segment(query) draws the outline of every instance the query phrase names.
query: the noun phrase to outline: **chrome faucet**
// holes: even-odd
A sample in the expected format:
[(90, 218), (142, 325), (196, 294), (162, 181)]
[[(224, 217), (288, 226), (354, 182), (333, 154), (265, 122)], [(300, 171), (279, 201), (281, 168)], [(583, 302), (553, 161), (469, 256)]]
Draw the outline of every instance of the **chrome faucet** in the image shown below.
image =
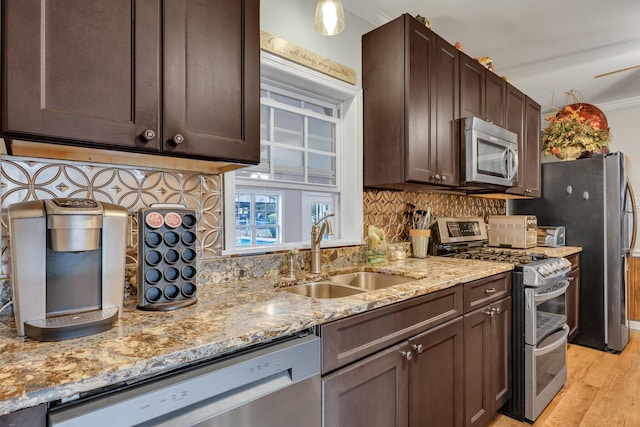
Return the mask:
[(321, 272), (320, 265), (320, 245), (322, 238), (325, 234), (329, 235), (333, 235), (332, 224), (328, 218), (334, 216), (334, 214), (329, 214), (314, 222), (311, 233), (311, 274), (317, 274)]

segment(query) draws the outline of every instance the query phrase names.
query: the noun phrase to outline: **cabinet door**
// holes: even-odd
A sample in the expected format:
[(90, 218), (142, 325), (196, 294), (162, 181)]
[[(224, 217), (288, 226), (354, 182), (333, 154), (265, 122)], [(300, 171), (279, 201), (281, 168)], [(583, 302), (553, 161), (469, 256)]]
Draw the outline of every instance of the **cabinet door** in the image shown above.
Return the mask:
[(491, 358), (491, 339), (492, 331), (490, 306), (486, 306), (464, 316), (464, 370), (465, 374), (464, 383), (465, 405), (464, 415), (465, 419), (464, 426), (482, 426), (492, 417), (491, 374), (492, 363)]
[(163, 149), (166, 153), (192, 155), (248, 163), (260, 163), (259, 142), (259, 0), (222, 0), (202, 2), (179, 0), (164, 0), (163, 49), (164, 53), (163, 144)]
[(460, 184), (460, 169), (459, 128), (456, 121), (459, 107), (459, 51), (439, 36), (437, 37), (434, 59), (434, 68), (433, 75), (435, 79), (431, 86), (432, 97), (431, 157), (436, 159), (436, 180), (439, 184), (455, 186)]
[(510, 362), (511, 328), (512, 324), (511, 317), (511, 297), (507, 297), (491, 305), (495, 314), (491, 319), (491, 385), (492, 407), (492, 416), (511, 398), (510, 379), (511, 366)]
[(158, 137), (146, 143), (139, 137), (148, 129), (159, 135), (159, 98), (159, 40), (160, 0), (141, 0), (134, 2), (126, 0), (69, 0), (62, 2), (49, 2), (41, 0), (8, 0), (3, 3), (3, 29), (5, 82), (3, 96), (5, 104), (2, 130), (8, 135), (39, 140), (50, 139), (87, 145), (116, 146), (155, 151), (159, 148)]
[(580, 268), (573, 268), (569, 275), (570, 284), (566, 294), (566, 303), (567, 325), (569, 326), (570, 330), (568, 338), (569, 342), (573, 340), (578, 333), (579, 319), (579, 300), (580, 278)]
[(540, 157), (541, 149), (541, 137), (540, 133), (541, 121), (541, 108), (539, 104), (527, 97), (525, 105), (525, 121), (524, 156), (522, 157), (524, 162), (522, 176), (522, 185), (525, 189), (525, 195), (533, 197), (541, 197), (541, 161)]
[(407, 36), (405, 27), (411, 18), (404, 15), (362, 36), (362, 79), (363, 93), (367, 94), (363, 99), (363, 186), (368, 187), (395, 184), (401, 189), (405, 181), (405, 74), (405, 40)]
[(525, 134), (525, 106), (526, 98), (525, 94), (520, 91), (512, 85), (507, 84), (506, 105), (505, 118), (506, 116), (505, 127), (509, 131), (516, 133), (518, 141), (518, 158), (519, 162), (518, 167), (518, 185), (506, 190), (508, 193), (524, 195), (525, 191), (523, 184), (523, 178), (525, 171), (526, 161), (525, 157), (526, 153)]
[(464, 384), (463, 347), (463, 319), (460, 317), (441, 326), (430, 330), (409, 340), (414, 356), (409, 365), (409, 425), (414, 426), (441, 426), (462, 427), (464, 420), (464, 401), (463, 388)]
[(506, 120), (506, 108), (507, 86), (507, 82), (499, 76), (490, 71), (485, 71), (485, 118), (489, 121), (504, 128)]
[[(436, 35), (415, 19), (409, 18), (407, 28), (408, 33), (406, 36), (408, 40), (405, 54), (408, 62), (405, 93), (407, 105), (407, 126), (406, 137), (405, 181), (426, 182), (432, 181), (436, 173), (436, 151), (431, 139), (432, 113), (431, 94), (433, 54), (436, 42)], [(384, 161), (382, 158), (377, 161)]]
[(408, 366), (411, 362), (405, 358), (401, 352), (409, 352), (409, 346), (405, 343), (387, 349), (351, 365), (323, 378), (323, 426), (328, 427), (394, 427), (403, 427), (408, 425), (408, 393), (407, 378)]
[(485, 77), (486, 69), (482, 64), (463, 53), (459, 53), (460, 63), (460, 118), (475, 116), (484, 119), (485, 96)]
[(43, 427), (47, 426), (47, 415), (46, 404), (41, 404), (37, 406), (23, 409), (7, 414), (0, 416), (0, 426), (15, 427)]

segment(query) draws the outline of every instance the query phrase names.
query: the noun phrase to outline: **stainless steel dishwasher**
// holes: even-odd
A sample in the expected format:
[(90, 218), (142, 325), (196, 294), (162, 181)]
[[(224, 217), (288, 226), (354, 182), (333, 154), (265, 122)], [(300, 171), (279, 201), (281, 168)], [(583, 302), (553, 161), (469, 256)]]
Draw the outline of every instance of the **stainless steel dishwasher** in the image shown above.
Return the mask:
[(70, 403), (52, 406), (48, 412), (49, 427), (148, 426), (199, 426), (250, 427), (321, 426), (320, 338), (312, 333), (297, 335), (254, 349), (219, 360), (215, 360), (166, 375), (123, 385), (115, 390), (84, 397)]

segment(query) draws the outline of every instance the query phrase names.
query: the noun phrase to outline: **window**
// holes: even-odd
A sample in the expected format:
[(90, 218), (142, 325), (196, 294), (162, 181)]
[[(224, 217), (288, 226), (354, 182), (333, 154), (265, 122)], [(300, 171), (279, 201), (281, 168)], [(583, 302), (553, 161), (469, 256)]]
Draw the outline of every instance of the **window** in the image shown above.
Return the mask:
[(323, 247), (362, 244), (362, 156), (361, 125), (361, 89), (263, 52), (261, 59), (261, 161), (259, 165), (244, 168), (225, 174), (225, 219), (234, 218), (225, 222), (225, 253), (251, 253), (308, 247), (312, 223), (332, 213), (333, 235), (324, 237)]
[(235, 218), (236, 232), (235, 245), (238, 247), (272, 245), (276, 245), (282, 243), (281, 232), (281, 194), (276, 192), (267, 192), (269, 193), (245, 191), (239, 190), (235, 196)]

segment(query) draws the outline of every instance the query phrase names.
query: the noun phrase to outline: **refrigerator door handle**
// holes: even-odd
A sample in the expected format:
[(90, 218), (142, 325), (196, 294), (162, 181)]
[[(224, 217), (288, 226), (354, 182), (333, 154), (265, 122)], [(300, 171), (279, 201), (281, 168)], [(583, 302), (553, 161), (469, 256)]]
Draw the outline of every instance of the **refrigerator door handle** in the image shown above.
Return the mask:
[(637, 217), (635, 197), (631, 186), (627, 180), (626, 191), (629, 196), (631, 206), (632, 224), (631, 240), (629, 244), (629, 250), (633, 252), (635, 245), (636, 241), (637, 223)]

